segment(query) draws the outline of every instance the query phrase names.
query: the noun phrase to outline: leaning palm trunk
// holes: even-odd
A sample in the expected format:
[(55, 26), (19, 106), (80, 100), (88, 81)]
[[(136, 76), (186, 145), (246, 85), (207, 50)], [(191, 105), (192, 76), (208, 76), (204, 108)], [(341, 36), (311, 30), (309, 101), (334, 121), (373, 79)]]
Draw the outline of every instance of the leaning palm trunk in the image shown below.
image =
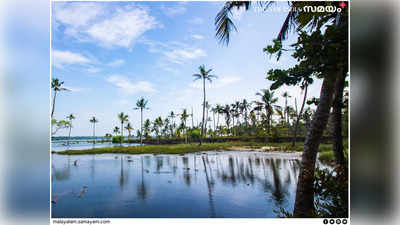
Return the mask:
[(334, 141), (333, 146), (334, 156), (336, 163), (340, 165), (344, 165), (344, 155), (343, 151), (344, 149), (343, 145), (342, 128), (342, 110), (343, 94), (345, 82), (345, 74), (343, 74), (343, 75), (337, 78), (335, 86), (335, 97), (333, 103), (333, 131)]
[(293, 215), (295, 217), (312, 217), (314, 209), (314, 196), (313, 183), (315, 167), (316, 158), (323, 131), (326, 127), (332, 102), (334, 87), (334, 82), (335, 80), (333, 74), (331, 74), (324, 78), (320, 95), (320, 101), (318, 105), (312, 121), (311, 126), (307, 133), (302, 156), (301, 168), (300, 171), (297, 185), (296, 196)]
[[(293, 140), (292, 143), (292, 147), (296, 147), (297, 135), (298, 128), (300, 119), (305, 105), (305, 103), (307, 96), (307, 91), (308, 87), (309, 86), (305, 85), (305, 90), (303, 91), (305, 91), (303, 100), (301, 108), (299, 114), (297, 115), (297, 119), (295, 127)], [(296, 109), (297, 111), (297, 108)]]
[(53, 104), (52, 106), (51, 119), (53, 119), (54, 110), (55, 110), (56, 94), (58, 92), (54, 91)]
[(70, 138), (71, 134), (72, 124), (70, 124), (69, 127), (69, 134), (67, 144), (68, 146), (70, 143)]

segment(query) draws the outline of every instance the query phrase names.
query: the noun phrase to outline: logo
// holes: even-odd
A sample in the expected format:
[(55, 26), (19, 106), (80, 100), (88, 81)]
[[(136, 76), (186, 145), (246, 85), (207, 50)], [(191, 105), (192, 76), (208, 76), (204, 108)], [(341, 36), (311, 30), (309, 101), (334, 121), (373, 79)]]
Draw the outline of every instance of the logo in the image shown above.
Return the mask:
[(339, 8), (340, 6), (343, 10), (345, 6), (346, 7), (347, 6), (345, 2), (342, 1), (339, 5)]

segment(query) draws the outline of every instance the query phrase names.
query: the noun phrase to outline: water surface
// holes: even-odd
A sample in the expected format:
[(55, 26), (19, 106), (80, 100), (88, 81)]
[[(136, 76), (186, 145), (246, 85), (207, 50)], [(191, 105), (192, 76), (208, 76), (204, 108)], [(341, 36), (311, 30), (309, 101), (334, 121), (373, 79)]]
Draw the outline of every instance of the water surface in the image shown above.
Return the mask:
[(100, 218), (131, 218), (142, 217), (185, 218), (234, 217), (251, 218), (276, 217), (276, 211), (281, 207), (292, 211), (301, 156), (297, 153), (271, 153), (248, 151), (216, 151), (212, 152), (180, 155), (132, 155), (114, 154), (69, 156), (52, 154), (52, 191), (53, 195), (52, 214), (53, 218), (95, 217)]

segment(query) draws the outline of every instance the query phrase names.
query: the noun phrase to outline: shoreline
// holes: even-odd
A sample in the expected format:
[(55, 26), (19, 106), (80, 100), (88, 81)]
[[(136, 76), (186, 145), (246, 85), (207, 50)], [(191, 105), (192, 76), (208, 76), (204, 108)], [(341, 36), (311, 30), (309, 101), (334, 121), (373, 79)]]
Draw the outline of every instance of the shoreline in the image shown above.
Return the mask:
[[(200, 147), (198, 143), (180, 144), (149, 145), (129, 146), (120, 146), (96, 148), (91, 149), (73, 150), (67, 150), (56, 152), (52, 150), (51, 154), (68, 155), (78, 155), (101, 154), (119, 153), (122, 154), (181, 154), (198, 152), (223, 150), (228, 151), (254, 151), (256, 150), (262, 152), (280, 152), (284, 153), (297, 152), (302, 152), (304, 144), (299, 142), (295, 149), (291, 148), (291, 143), (286, 142), (282, 143), (270, 143), (248, 142), (221, 142), (217, 143), (204, 143)], [(321, 145), (320, 151), (325, 151), (332, 147), (329, 145)]]

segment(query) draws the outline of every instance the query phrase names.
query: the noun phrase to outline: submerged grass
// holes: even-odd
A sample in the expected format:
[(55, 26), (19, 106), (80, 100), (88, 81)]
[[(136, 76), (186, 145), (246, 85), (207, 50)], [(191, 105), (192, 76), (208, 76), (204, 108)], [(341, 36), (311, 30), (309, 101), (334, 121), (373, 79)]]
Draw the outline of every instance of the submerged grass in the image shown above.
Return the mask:
[[(236, 141), (234, 142), (206, 143), (200, 146), (198, 143), (184, 144), (176, 144), (154, 145), (132, 146), (118, 146), (99, 148), (90, 149), (82, 150), (69, 150), (58, 152), (51, 152), (54, 153), (64, 155), (72, 155), (95, 154), (120, 153), (125, 154), (144, 154), (148, 153), (155, 154), (180, 154), (198, 152), (204, 151), (221, 150), (244, 150), (261, 149), (264, 147), (274, 147), (269, 149), (265, 151), (287, 152), (291, 152), (302, 151), (304, 144), (300, 142), (297, 144), (296, 148), (292, 148), (290, 143), (272, 143), (250, 142), (244, 142)], [(321, 144), (320, 150), (332, 147), (326, 144), (325, 144)]]

